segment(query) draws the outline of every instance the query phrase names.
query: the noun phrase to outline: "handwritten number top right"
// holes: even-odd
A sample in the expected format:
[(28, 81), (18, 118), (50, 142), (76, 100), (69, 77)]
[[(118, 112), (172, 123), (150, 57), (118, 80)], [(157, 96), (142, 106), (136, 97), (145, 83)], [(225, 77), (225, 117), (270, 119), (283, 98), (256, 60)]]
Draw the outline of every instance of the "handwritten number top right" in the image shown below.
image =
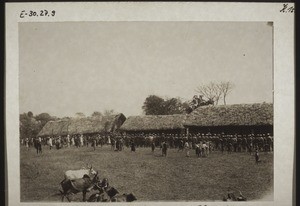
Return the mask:
[(286, 2), (284, 5), (283, 3), (283, 7), (280, 11), (280, 12), (285, 13), (293, 13), (295, 10), (294, 6), (289, 6)]

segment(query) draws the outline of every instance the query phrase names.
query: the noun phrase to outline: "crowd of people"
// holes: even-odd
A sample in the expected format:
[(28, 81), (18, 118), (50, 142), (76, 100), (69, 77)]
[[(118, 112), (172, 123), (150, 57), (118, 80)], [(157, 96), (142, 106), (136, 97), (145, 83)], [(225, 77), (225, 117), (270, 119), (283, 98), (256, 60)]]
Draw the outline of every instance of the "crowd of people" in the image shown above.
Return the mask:
[(125, 147), (130, 148), (132, 152), (135, 152), (137, 148), (144, 147), (149, 147), (153, 153), (156, 148), (160, 148), (163, 156), (167, 156), (168, 149), (175, 149), (179, 151), (185, 151), (186, 156), (189, 158), (191, 150), (194, 150), (197, 157), (207, 157), (213, 151), (221, 151), (222, 153), (245, 152), (254, 153), (257, 157), (259, 152), (268, 152), (273, 151), (273, 137), (270, 133), (254, 134), (227, 134), (223, 133), (217, 134), (205, 133), (191, 133), (187, 134), (169, 133), (145, 133), (142, 132), (138, 133), (133, 133), (129, 134), (121, 133), (97, 134), (82, 134), (59, 136), (53, 136), (21, 139), (21, 145), (27, 146), (28, 150), (32, 146), (36, 147), (37, 153), (42, 153), (42, 146), (48, 146), (50, 150), (53, 148), (59, 149), (69, 147), (73, 147), (77, 148), (84, 147), (92, 147), (95, 151), (97, 147), (101, 147), (106, 144), (110, 145), (112, 151), (122, 151)]

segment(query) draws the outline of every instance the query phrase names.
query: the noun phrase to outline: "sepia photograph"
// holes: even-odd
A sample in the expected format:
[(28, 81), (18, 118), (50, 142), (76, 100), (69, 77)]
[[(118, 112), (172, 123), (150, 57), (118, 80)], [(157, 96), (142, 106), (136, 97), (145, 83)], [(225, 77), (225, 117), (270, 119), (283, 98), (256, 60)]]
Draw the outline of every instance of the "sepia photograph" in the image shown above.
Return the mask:
[(20, 69), (19, 73), (20, 89), (20, 155), (21, 201), (64, 201), (65, 197), (69, 201), (171, 201), (205, 200), (222, 201), (273, 200), (273, 111), (272, 48), (273, 22), (64, 22), (62, 23), (19, 23)]
[[(293, 146), (292, 123), (292, 111), (287, 102), (292, 100), (293, 82), (289, 81), (292, 74), (290, 66), (283, 70), (278, 62), (278, 28), (272, 18), (233, 20), (229, 18), (222, 19), (164, 18), (147, 18), (151, 9), (160, 16), (166, 5), (148, 8), (144, 3), (146, 18), (140, 13), (138, 7), (106, 3), (94, 10), (108, 13), (95, 19), (91, 17), (73, 20), (64, 17), (58, 6), (19, 10), (11, 6), (10, 11), (16, 11), (19, 19), (7, 39), (12, 38), (17, 44), (16, 48), (7, 44), (8, 55), (14, 51), (16, 58), (7, 57), (13, 69), (7, 72), (7, 91), (13, 91), (7, 97), (8, 130), (6, 139), (13, 136), (8, 142), (9, 189), (17, 190), (16, 196), (19, 203), (48, 204), (104, 202), (161, 203), (205, 203), (233, 204), (228, 202), (247, 202), (273, 205), (278, 201), (285, 205), (291, 204), (291, 199), (279, 199), (278, 190), (286, 179), (290, 188), (292, 181), (283, 175), (290, 175)], [(124, 11), (131, 10), (139, 18), (125, 17)], [(290, 7), (279, 4), (275, 11), (282, 9), (288, 13)], [(17, 178), (12, 181), (12, 167)], [(94, 4), (81, 4), (87, 6), (83, 11)], [(77, 6), (73, 11), (81, 11)], [(282, 197), (291, 195), (282, 193)], [(113, 14), (119, 18), (109, 17)]]

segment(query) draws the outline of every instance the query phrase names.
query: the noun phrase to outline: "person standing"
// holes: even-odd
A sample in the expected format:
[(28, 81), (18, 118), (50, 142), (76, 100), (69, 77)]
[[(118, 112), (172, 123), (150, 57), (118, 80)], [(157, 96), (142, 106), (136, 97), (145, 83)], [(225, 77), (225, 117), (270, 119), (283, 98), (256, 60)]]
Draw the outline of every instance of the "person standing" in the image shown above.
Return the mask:
[(66, 138), (67, 143), (67, 147), (70, 147), (70, 138), (69, 133)]
[(202, 149), (202, 155), (203, 157), (207, 157), (208, 155), (208, 147), (206, 143), (207, 142), (203, 142)]
[(201, 152), (200, 149), (199, 144), (197, 144), (195, 145), (196, 149), (195, 147), (196, 155), (198, 158), (201, 156)]
[(27, 136), (25, 139), (25, 145), (27, 149), (28, 152), (29, 149), (29, 140)]
[(74, 138), (76, 137), (72, 136), (71, 139), (71, 146), (75, 146), (75, 139)]
[(133, 140), (131, 143), (131, 152), (135, 152), (136, 150), (136, 146)]
[(81, 134), (80, 137), (80, 147), (83, 147), (83, 134)]
[(257, 165), (260, 161), (258, 149), (256, 149), (255, 155), (255, 159)]
[(96, 138), (94, 136), (92, 145), (95, 152), (96, 149), (96, 144), (97, 146)]
[(53, 141), (51, 136), (50, 136), (48, 141), (50, 149), (51, 150), (53, 146)]
[(154, 153), (155, 148), (155, 144), (153, 140), (151, 145), (152, 153)]
[(184, 145), (184, 146), (186, 153), (186, 157), (189, 157), (190, 156), (189, 152), (190, 146), (189, 148), (189, 144), (187, 140)]
[(164, 141), (162, 144), (162, 156), (167, 156), (167, 143)]

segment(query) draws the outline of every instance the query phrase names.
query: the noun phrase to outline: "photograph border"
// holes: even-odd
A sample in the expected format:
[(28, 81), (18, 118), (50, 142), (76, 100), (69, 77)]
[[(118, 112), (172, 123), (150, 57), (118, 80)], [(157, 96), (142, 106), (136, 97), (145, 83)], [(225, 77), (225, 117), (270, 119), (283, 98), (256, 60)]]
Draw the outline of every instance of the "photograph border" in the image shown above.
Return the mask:
[[(18, 26), (18, 22), (39, 22), (92, 21), (206, 21), (221, 21), (225, 22), (232, 21), (260, 21), (273, 22), (274, 45), (273, 54), (274, 59), (273, 63), (274, 81), (274, 136), (274, 147), (276, 147), (274, 154), (274, 201), (268, 202), (258, 202), (262, 205), (290, 205), (292, 200), (292, 194), (294, 154), (294, 137), (295, 133), (294, 120), (294, 82), (294, 13), (280, 13), (283, 3), (241, 3), (191, 2), (185, 3), (181, 2), (159, 3), (155, 2), (119, 3), (106, 2), (98, 3), (92, 3), (12, 3), (6, 4), (6, 112), (6, 135), (8, 186), (8, 192), (9, 204), (14, 205), (36, 205), (40, 204), (47, 205), (62, 205), (62, 203), (50, 203), (20, 202), (20, 194), (14, 189), (20, 186), (20, 179), (14, 177), (20, 177), (20, 173), (18, 169), (20, 167), (19, 152), (19, 92), (18, 71), (19, 73)], [(58, 15), (53, 18), (20, 18), (20, 12), (32, 9), (43, 9), (56, 10)], [(205, 204), (206, 205), (232, 205), (227, 202), (165, 202), (162, 204), (175, 205), (180, 205), (184, 204), (193, 205)], [(153, 205), (161, 205), (162, 202), (138, 202), (134, 203), (125, 203), (123, 204)], [(257, 205), (257, 202), (248, 202), (243, 205)], [(87, 203), (72, 203), (78, 205)]]

